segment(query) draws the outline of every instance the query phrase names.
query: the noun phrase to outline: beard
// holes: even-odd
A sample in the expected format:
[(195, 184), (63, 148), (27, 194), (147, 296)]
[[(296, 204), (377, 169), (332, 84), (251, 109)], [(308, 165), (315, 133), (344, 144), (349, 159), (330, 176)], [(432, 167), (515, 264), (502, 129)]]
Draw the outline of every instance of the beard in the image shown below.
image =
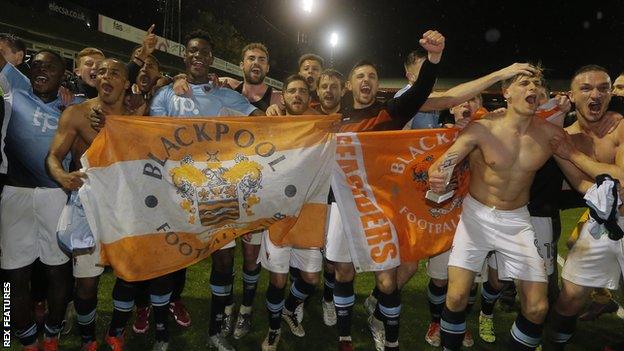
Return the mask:
[(261, 73), (257, 78), (251, 76), (251, 69), (249, 72), (245, 72), (244, 75), (245, 82), (249, 84), (256, 85), (262, 84), (266, 76), (265, 72)]

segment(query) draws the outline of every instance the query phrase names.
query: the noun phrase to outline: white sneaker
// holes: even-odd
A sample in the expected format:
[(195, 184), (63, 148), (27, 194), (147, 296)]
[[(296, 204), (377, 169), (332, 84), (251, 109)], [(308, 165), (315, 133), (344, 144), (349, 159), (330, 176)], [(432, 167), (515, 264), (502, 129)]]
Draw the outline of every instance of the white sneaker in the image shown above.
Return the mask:
[(365, 300), (364, 305), (365, 309), (369, 316), (372, 316), (376, 308), (377, 303), (377, 299), (371, 294)]
[(76, 313), (73, 301), (70, 301), (67, 306), (65, 315), (63, 328), (61, 332), (62, 335), (67, 335), (70, 333), (73, 326), (75, 322), (76, 314)]
[(374, 315), (370, 315), (368, 319), (369, 328), (372, 334), (376, 351), (384, 351), (385, 339), (385, 331), (384, 327), (383, 322), (379, 321)]
[(275, 351), (277, 350), (277, 346), (280, 340), (281, 329), (274, 330), (270, 329), (267, 335), (262, 344), (262, 351)]
[(225, 306), (223, 318), (222, 323), (221, 334), (225, 337), (227, 337), (231, 335), (233, 326), (233, 312), (234, 304), (227, 306)]
[(323, 299), (322, 298), (323, 320), (325, 325), (328, 326), (332, 326), (336, 325), (337, 321), (337, 318), (333, 301), (328, 302)]
[(209, 336), (208, 343), (208, 344), (211, 349), (215, 349), (218, 351), (235, 351), (235, 347), (231, 346), (227, 339), (220, 334), (215, 334), (217, 335)]
[(302, 325), (298, 321), (295, 313), (291, 312), (284, 308), (284, 309), (282, 313), (282, 317), (286, 322), (288, 325), (293, 335), (300, 337), (304, 337), (305, 335), (305, 331)]
[(252, 317), (252, 311), (251, 307), (241, 306), (238, 316), (237, 320), (234, 327), (233, 337), (237, 340), (243, 337), (251, 331)]
[(300, 303), (296, 308), (294, 312), (294, 313), (296, 316), (298, 323), (302, 323), (304, 315), (304, 303)]

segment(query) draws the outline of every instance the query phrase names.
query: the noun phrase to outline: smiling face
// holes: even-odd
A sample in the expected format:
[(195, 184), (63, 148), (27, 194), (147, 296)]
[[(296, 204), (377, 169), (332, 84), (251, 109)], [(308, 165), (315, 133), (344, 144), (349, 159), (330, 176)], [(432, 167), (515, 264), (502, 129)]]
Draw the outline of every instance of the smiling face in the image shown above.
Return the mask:
[(347, 83), (347, 88), (353, 92), (354, 108), (359, 109), (367, 107), (374, 103), (379, 85), (378, 77), (376, 69), (372, 66), (368, 65), (364, 65), (354, 69), (348, 82)]
[(51, 53), (47, 52), (41, 52), (35, 56), (31, 64), (30, 79), (33, 90), (36, 95), (49, 94), (56, 94), (59, 88), (61, 80), (64, 74), (64, 68), (60, 59)]
[(310, 96), (310, 92), (308, 86), (305, 81), (297, 80), (292, 80), (286, 87), (283, 93), (284, 102), (286, 110), (288, 115), (300, 115), (304, 114), (307, 110), (309, 105)]
[(533, 116), (535, 113), (539, 105), (539, 94), (542, 89), (543, 83), (541, 76), (534, 76), (520, 75), (515, 77), (507, 88), (503, 92), (508, 104), (508, 108), (523, 116)]
[(192, 82), (208, 82), (208, 76), (209, 68), (213, 61), (212, 50), (208, 41), (200, 38), (189, 39), (186, 48), (186, 55), (184, 60), (186, 68), (186, 72), (190, 77)]
[(589, 122), (595, 122), (600, 120), (607, 110), (611, 96), (611, 83), (610, 78), (606, 72), (597, 71), (588, 71), (577, 75), (573, 80), (571, 86), (572, 90), (571, 99), (575, 106), (577, 113), (584, 119)]
[(240, 65), (242, 70), (243, 70), (245, 82), (249, 84), (256, 85), (263, 83), (265, 77), (269, 70), (269, 67), (267, 53), (262, 50), (258, 49), (250, 49), (245, 52), (243, 60)]
[(125, 96), (125, 91), (129, 86), (126, 68), (124, 64), (115, 59), (107, 59), (102, 61), (97, 70), (97, 83), (96, 87), (98, 91), (98, 95), (101, 101), (111, 105), (116, 103)]

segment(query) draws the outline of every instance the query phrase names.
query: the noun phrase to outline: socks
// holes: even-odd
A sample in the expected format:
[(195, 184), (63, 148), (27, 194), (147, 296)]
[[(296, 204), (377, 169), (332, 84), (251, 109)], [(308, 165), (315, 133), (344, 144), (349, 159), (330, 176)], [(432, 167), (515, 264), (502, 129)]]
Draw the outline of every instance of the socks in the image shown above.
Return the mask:
[(209, 336), (215, 335), (221, 331), (223, 316), (225, 307), (232, 290), (232, 273), (222, 273), (213, 270), (211, 273), (210, 284), (212, 295), (209, 326)]
[(331, 273), (325, 271), (323, 274), (324, 280), (324, 285), (323, 298), (325, 302), (330, 302), (334, 299), (333, 298), (335, 283), (335, 274)]
[(576, 324), (578, 315), (568, 316), (564, 316), (560, 314), (554, 309), (552, 316), (551, 322), (552, 326), (552, 341), (558, 345), (562, 348), (572, 337), (576, 328)]
[(260, 277), (261, 268), (259, 264), (255, 269), (250, 271), (244, 268), (243, 271), (243, 295), (242, 306), (252, 306), (256, 291), (258, 281)]
[(16, 337), (19, 339), (20, 343), (24, 346), (26, 346), (34, 344), (37, 340), (37, 327), (36, 323), (33, 322), (31, 325), (23, 329), (16, 330), (15, 333)]
[(351, 328), (353, 311), (353, 307), (355, 300), (353, 281), (347, 282), (340, 282), (336, 281), (335, 285), (333, 298), (336, 312), (339, 335), (342, 338), (351, 337)]
[(169, 338), (168, 327), (168, 319), (169, 313), (168, 308), (170, 300), (171, 293), (167, 293), (169, 294), (157, 295), (150, 294), (150, 300), (154, 314), (155, 326), (155, 337), (156, 341), (168, 342)]
[(63, 324), (55, 325), (51, 326), (46, 323), (44, 325), (44, 335), (49, 338), (58, 337), (63, 328)]
[(314, 292), (315, 286), (304, 281), (304, 279), (297, 279), (291, 284), (290, 293), (285, 303), (285, 307), (289, 312), (294, 312), (298, 305), (304, 302), (307, 298), (310, 295)]
[(490, 316), (493, 314), (493, 310), (496, 302), (500, 296), (501, 292), (500, 290), (497, 290), (488, 282), (483, 283), (481, 291), (481, 310), (484, 315)]
[(469, 293), (468, 303), (466, 309), (466, 315), (470, 314), (474, 305), (476, 302), (477, 298), (478, 286), (474, 283)]
[(399, 326), (400, 313), (401, 309), (400, 292), (396, 290), (390, 294), (387, 294), (380, 291), (377, 307), (375, 312), (378, 316), (377, 310), (381, 315), (385, 331), (386, 345), (398, 348)]
[(445, 304), (442, 312), (440, 325), (441, 327), (441, 336), (442, 346), (446, 349), (455, 351), (456, 350), (460, 350), (466, 329), (465, 315), (465, 311), (453, 312), (448, 309)]
[(74, 299), (74, 304), (77, 316), (76, 317), (79, 328), (82, 344), (85, 344), (96, 340), (95, 333), (96, 312), (97, 302), (97, 298), (86, 299), (82, 299), (77, 296)]
[(134, 307), (134, 290), (136, 287), (136, 283), (127, 282), (117, 277), (112, 293), (114, 310), (113, 308), (113, 313), (109, 328), (108, 335), (113, 337), (117, 337), (123, 334), (127, 323)]
[(280, 329), (281, 324), (282, 312), (285, 303), (284, 300), (284, 292), (285, 288), (279, 288), (270, 283), (266, 292), (266, 305), (268, 313), (269, 319), (269, 326), (271, 330), (276, 330)]
[(530, 321), (523, 316), (522, 313), (519, 313), (516, 320), (512, 326), (511, 333), (510, 346), (511, 350), (518, 350), (523, 351), (534, 350), (541, 342), (541, 337), (543, 328), (543, 324), (536, 324)]
[(439, 287), (434, 284), (432, 280), (430, 280), (428, 285), (428, 289), (427, 293), (430, 313), (432, 322), (440, 323), (441, 315), (445, 302), (446, 298), (447, 286)]

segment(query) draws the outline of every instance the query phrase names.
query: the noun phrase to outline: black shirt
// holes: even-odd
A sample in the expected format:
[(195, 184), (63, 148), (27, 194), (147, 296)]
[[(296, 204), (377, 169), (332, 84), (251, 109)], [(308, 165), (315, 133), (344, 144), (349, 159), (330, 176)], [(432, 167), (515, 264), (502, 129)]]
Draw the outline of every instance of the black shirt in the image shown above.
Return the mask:
[[(256, 107), (262, 111), (266, 112), (266, 111), (271, 104), (272, 90), (273, 89), (271, 86), (267, 86), (267, 88), (264, 94), (260, 100), (254, 102), (250, 101), (251, 104)], [(244, 81), (237, 86), (234, 90), (241, 94), (243, 89)]]
[(405, 93), (398, 97), (390, 99), (383, 103), (376, 101), (371, 105), (365, 108), (359, 109), (343, 109), (343, 114), (341, 131), (352, 131), (357, 132), (361, 131), (382, 130), (401, 130), (406, 123), (418, 112), (427, 99), (432, 89), (436, 79), (438, 65), (425, 60), (422, 66), (417, 80)]

